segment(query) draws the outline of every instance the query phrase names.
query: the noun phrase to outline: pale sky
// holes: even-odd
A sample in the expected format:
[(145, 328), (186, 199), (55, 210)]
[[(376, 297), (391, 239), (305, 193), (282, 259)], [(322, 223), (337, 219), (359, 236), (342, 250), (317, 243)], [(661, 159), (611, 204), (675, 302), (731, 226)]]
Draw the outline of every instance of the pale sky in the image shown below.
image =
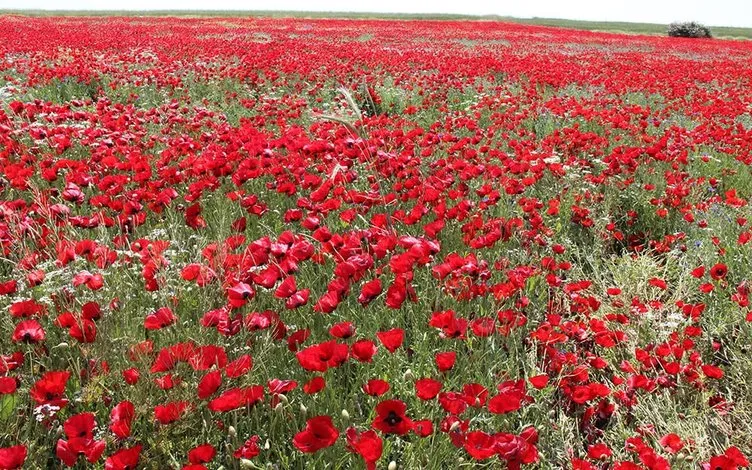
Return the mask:
[(368, 1), (346, 0), (143, 0), (0, 0), (0, 9), (139, 10), (163, 10), (168, 9), (191, 10), (275, 10), (428, 13), (496, 14), (504, 16), (560, 18), (605, 21), (625, 21), (659, 23), (693, 20), (712, 26), (735, 26), (752, 27), (752, 0), (492, 0), (390, 0)]

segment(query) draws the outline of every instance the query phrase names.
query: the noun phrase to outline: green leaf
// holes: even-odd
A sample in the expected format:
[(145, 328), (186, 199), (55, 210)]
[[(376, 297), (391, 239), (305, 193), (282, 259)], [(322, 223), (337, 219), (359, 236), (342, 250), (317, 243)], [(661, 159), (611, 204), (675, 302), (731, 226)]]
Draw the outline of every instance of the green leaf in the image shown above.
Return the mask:
[(0, 421), (7, 421), (13, 414), (17, 401), (16, 394), (6, 394), (0, 401)]

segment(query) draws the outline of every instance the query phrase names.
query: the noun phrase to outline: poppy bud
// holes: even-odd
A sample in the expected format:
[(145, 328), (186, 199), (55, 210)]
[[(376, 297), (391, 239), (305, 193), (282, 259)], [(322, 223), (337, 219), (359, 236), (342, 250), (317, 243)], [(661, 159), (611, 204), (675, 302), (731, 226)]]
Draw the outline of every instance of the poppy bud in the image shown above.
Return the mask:
[(343, 409), (341, 413), (342, 418), (346, 420), (349, 420), (350, 418), (349, 412), (345, 409)]
[(230, 425), (228, 431), (228, 435), (233, 438), (237, 437), (237, 432), (234, 426)]
[(403, 380), (408, 381), (413, 381), (415, 377), (411, 369), (407, 369), (404, 373), (403, 376)]
[(388, 470), (397, 470), (397, 465), (395, 461), (391, 461), (388, 465)]
[(305, 415), (307, 413), (307, 409), (302, 403), (300, 406), (300, 410), (301, 414)]

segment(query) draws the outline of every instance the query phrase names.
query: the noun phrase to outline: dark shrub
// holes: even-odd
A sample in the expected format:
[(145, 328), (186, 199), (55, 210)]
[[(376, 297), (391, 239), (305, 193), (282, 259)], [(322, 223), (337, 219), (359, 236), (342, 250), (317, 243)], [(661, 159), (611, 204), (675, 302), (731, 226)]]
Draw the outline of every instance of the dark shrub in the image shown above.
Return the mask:
[(669, 25), (668, 30), (668, 36), (673, 37), (698, 38), (708, 38), (712, 37), (710, 29), (704, 25), (694, 22), (677, 22)]

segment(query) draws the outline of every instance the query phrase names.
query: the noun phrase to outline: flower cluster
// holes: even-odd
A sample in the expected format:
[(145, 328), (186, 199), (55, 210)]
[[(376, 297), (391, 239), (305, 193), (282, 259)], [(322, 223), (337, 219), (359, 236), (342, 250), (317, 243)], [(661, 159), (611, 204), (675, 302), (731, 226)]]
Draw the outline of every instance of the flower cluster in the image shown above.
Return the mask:
[(752, 263), (752, 117), (752, 42), (690, 41), (567, 30), (496, 22), (124, 17), (56, 18), (2, 15), (0, 30), (0, 469), (88, 466), (113, 470), (144, 468), (450, 468), (483, 465), (505, 468), (639, 469), (700, 468), (729, 470), (748, 467), (752, 434), (750, 267)]

